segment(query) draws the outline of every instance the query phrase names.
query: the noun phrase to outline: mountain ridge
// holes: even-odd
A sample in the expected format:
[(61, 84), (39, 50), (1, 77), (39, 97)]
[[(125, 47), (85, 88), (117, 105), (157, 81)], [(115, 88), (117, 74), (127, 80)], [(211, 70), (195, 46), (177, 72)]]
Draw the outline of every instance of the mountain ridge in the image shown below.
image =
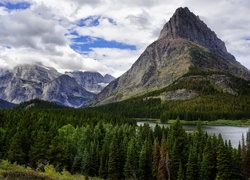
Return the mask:
[(233, 55), (227, 52), (225, 44), (212, 30), (208, 28), (206, 24), (186, 8), (178, 8), (172, 17), (164, 26), (158, 39), (147, 47), (130, 69), (103, 89), (102, 92), (97, 95), (92, 103), (96, 105), (100, 105), (123, 100), (165, 87), (170, 85), (179, 78), (188, 73), (190, 69), (195, 68), (201, 69), (207, 71), (211, 71), (225, 73), (229, 73), (247, 80), (250, 80), (250, 74), (249, 70), (236, 61)]
[[(39, 64), (22, 64), (11, 69), (13, 70), (1, 69), (0, 74), (0, 98), (6, 101), (13, 103), (18, 104), (22, 102), (27, 101), (38, 98), (39, 99), (55, 102), (61, 105), (73, 107), (79, 107), (83, 105), (97, 94), (90, 92), (91, 88), (87, 91), (84, 84), (78, 84), (76, 77), (72, 76), (68, 76), (67, 73), (63, 74), (58, 72), (56, 69)], [(95, 72), (87, 72), (90, 77), (94, 80), (88, 83), (90, 84), (94, 82), (96, 77), (95, 74), (99, 74), (103, 79), (97, 82), (104, 82), (103, 86), (99, 86), (99, 92), (107, 83), (103, 76), (99, 73)], [(84, 79), (85, 74), (86, 73), (82, 72), (82, 78)]]

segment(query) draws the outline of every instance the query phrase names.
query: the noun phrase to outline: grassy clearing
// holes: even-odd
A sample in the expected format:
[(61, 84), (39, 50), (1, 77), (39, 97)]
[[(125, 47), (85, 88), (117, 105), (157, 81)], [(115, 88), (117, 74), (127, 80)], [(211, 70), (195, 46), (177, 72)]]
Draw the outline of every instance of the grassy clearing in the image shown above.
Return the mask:
[(31, 180), (87, 180), (85, 179), (94, 180), (100, 180), (99, 178), (85, 177), (82, 175), (73, 175), (69, 172), (66, 170), (61, 171), (63, 172), (57, 172), (53, 166), (54, 165), (48, 165), (44, 166), (44, 172), (37, 171), (32, 169), (31, 168), (18, 165), (16, 163), (12, 164), (9, 161), (5, 160), (0, 160), (0, 179), (7, 180), (11, 179), (20, 180), (24, 180), (28, 179)]

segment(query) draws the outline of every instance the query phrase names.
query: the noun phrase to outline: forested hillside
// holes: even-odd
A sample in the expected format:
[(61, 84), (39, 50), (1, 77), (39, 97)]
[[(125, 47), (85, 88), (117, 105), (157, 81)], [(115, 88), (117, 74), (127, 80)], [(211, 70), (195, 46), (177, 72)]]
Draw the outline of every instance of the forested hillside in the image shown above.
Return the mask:
[(148, 92), (144, 92), (136, 97), (131, 98), (118, 102), (112, 103), (97, 107), (95, 107), (98, 111), (114, 113), (127, 117), (134, 118), (157, 118), (165, 122), (170, 119), (174, 119), (178, 118), (182, 120), (192, 121), (195, 120), (208, 120), (208, 121), (220, 119), (228, 119), (233, 120), (246, 119), (250, 119), (250, 82), (248, 81), (232, 75), (215, 71), (206, 71), (196, 68), (190, 68), (190, 71), (182, 76), (171, 85), (163, 88)]
[(193, 120), (206, 120), (229, 119), (233, 120), (246, 119), (250, 119), (250, 96), (248, 95), (236, 96), (225, 93), (220, 93), (213, 95), (203, 95), (192, 99), (186, 100), (171, 100), (163, 101), (159, 98), (150, 98), (140, 97), (131, 99), (116, 103), (113, 103), (95, 108), (100, 111), (105, 112), (111, 112), (122, 115), (127, 117), (136, 118), (158, 118), (165, 122), (170, 119), (174, 119), (178, 118), (184, 120), (192, 121)]
[(94, 109), (77, 109), (61, 108), (59, 109), (36, 109), (14, 110), (0, 110), (0, 159), (4, 159), (42, 171), (46, 168), (48, 164), (53, 165), (58, 172), (64, 169), (74, 174), (78, 173), (87, 176), (97, 177), (114, 180), (123, 179), (179, 179), (200, 179), (204, 180), (209, 179), (246, 179), (250, 176), (249, 172), (250, 154), (250, 134), (249, 132), (245, 142), (244, 138), (238, 149), (234, 149), (229, 142), (223, 141), (222, 137), (209, 136), (198, 127), (196, 133), (186, 133), (178, 121), (169, 128), (163, 128), (157, 125), (153, 130), (146, 124), (143, 126), (137, 127), (134, 120), (118, 115), (103, 113), (99, 112)]

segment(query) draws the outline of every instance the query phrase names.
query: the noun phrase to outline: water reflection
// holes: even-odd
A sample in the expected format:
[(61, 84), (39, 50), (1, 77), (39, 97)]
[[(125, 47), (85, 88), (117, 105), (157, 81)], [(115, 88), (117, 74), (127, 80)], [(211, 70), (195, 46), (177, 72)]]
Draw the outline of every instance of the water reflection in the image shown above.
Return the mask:
[[(202, 125), (202, 129), (208, 133), (210, 135), (214, 135), (212, 134), (218, 135), (220, 132), (223, 138), (223, 139), (228, 141), (231, 140), (231, 143), (233, 147), (237, 148), (239, 143), (240, 141), (241, 143), (242, 135), (243, 134), (245, 138), (248, 130), (250, 127), (244, 127), (226, 126), (222, 126), (206, 125)], [(188, 132), (194, 132), (196, 129), (196, 125), (183, 125), (184, 129)], [(156, 124), (155, 122), (143, 121), (138, 121), (137, 124), (138, 126), (145, 124), (143, 123), (147, 123), (151, 126), (150, 127), (154, 128)], [(168, 127), (171, 125), (169, 124), (159, 124), (160, 126)]]

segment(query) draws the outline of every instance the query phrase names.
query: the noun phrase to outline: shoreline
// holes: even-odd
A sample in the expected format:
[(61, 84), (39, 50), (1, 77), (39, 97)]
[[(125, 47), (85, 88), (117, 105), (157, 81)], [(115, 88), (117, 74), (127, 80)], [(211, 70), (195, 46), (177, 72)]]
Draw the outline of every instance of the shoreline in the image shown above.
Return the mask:
[[(248, 120), (225, 120), (217, 119), (219, 120), (211, 121), (206, 121), (208, 120), (202, 121), (201, 120), (193, 121), (180, 120), (181, 125), (197, 125), (199, 122), (202, 125), (206, 125), (223, 126), (230, 126), (245, 127), (249, 127), (250, 129), (250, 119)], [(172, 124), (176, 123), (177, 120), (168, 120), (167, 123), (161, 123), (160, 120), (160, 119), (142, 118), (133, 118), (138, 122), (148, 122), (163, 124)]]

